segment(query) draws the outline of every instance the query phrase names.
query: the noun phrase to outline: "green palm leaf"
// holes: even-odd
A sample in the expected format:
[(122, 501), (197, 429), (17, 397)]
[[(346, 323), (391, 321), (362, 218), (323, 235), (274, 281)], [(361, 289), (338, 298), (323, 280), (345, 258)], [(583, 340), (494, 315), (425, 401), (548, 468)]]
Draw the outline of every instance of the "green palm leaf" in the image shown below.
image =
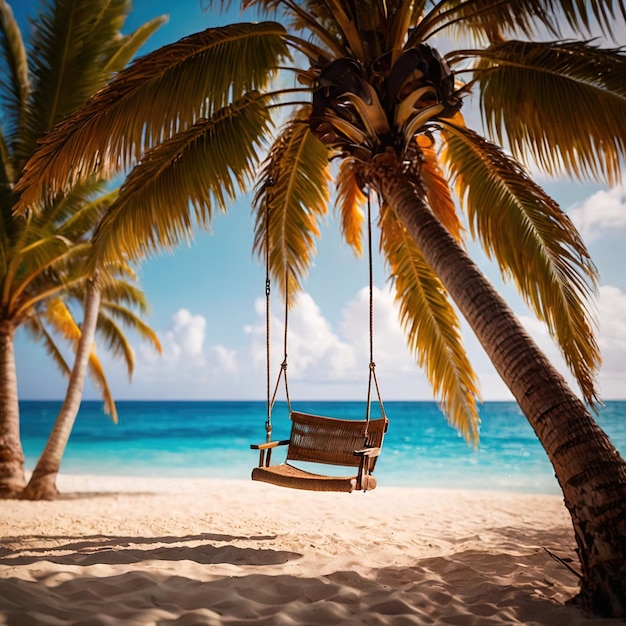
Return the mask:
[[(113, 307), (117, 306), (124, 307), (131, 307), (136, 309), (143, 313), (147, 313), (149, 309), (148, 301), (144, 292), (135, 284), (118, 276), (111, 278), (105, 274), (102, 279), (103, 284), (101, 290), (102, 306)], [(80, 300), (81, 294), (79, 289), (73, 295)]]
[[(58, 234), (71, 240), (78, 240), (90, 235), (106, 211), (117, 197), (119, 190), (117, 189), (95, 198), (86, 198), (84, 185), (73, 190), (58, 203), (62, 208), (62, 217), (66, 219), (58, 226)], [(54, 211), (46, 211), (41, 215), (47, 217)]]
[[(475, 76), (480, 86), (481, 105), (488, 128), (501, 144), (506, 143), (517, 158), (528, 160), (532, 158), (552, 175), (564, 169), (571, 175), (580, 178), (590, 177), (615, 183), (620, 177), (620, 165), (626, 155), (626, 133), (614, 132), (619, 128), (626, 128), (626, 54), (623, 49), (605, 50), (585, 42), (536, 43), (512, 41), (495, 44), (477, 54), (480, 58)], [(575, 124), (563, 123), (563, 116), (576, 120)]]
[[(163, 349), (157, 335), (139, 316), (132, 311), (114, 302), (103, 302), (101, 309), (106, 319), (112, 320), (115, 318), (120, 320), (126, 327), (140, 335), (141, 338), (151, 344), (159, 354)], [(127, 340), (122, 336), (125, 342)]]
[(472, 236), (479, 239), (489, 257), (496, 259), (505, 278), (513, 278), (525, 300), (547, 325), (550, 332), (557, 340), (567, 364), (575, 376), (586, 398), (590, 401), (596, 399), (593, 373), (600, 363), (599, 348), (593, 337), (593, 324), (588, 306), (597, 284), (597, 271), (575, 227), (554, 201), (528, 177), (514, 160), (508, 157), (496, 146), (484, 140), (472, 131), (449, 124), (444, 133), (447, 143), (446, 158), (449, 169), (456, 180), (459, 195), (467, 212)]
[(136, 31), (126, 38), (124, 43), (111, 57), (104, 69), (105, 74), (112, 74), (123, 70), (131, 61), (138, 51), (154, 32), (161, 26), (167, 22), (167, 16), (161, 16), (153, 19), (140, 26)]
[(103, 338), (107, 349), (114, 357), (121, 358), (124, 362), (130, 378), (134, 371), (134, 352), (130, 343), (121, 328), (117, 325), (113, 319), (106, 314), (105, 307), (101, 306), (98, 318), (97, 329), (99, 336)]
[(143, 150), (181, 130), (189, 129), (199, 118), (207, 117), (248, 91), (265, 86), (283, 57), (288, 56), (284, 28), (276, 23), (236, 24), (221, 28), (209, 29), (157, 50), (137, 60), (106, 87), (92, 97), (80, 111), (65, 120), (46, 136), (36, 156), (26, 168), (17, 191), (25, 190), (18, 205), (18, 210), (39, 204), (42, 192), (53, 194), (67, 190), (79, 180), (96, 171), (109, 175), (138, 161)]
[(113, 202), (93, 237), (93, 256), (96, 262), (106, 262), (121, 258), (137, 259), (160, 248), (171, 248), (193, 230), (194, 219), (204, 225), (209, 224), (215, 207), (226, 212), (230, 200), (252, 180), (258, 161), (257, 151), (270, 125), (270, 115), (263, 98), (257, 94), (251, 94), (218, 112), (210, 119), (203, 119), (150, 151), (128, 177), (120, 189), (118, 198)]
[(409, 345), (416, 356), (418, 364), (423, 367), (436, 395), (440, 398), (444, 413), (452, 425), (460, 431), (467, 440), (477, 443), (478, 437), (479, 418), (477, 409), (478, 383), (463, 346), (458, 318), (440, 281), (392, 210), (384, 206), (381, 215), (381, 244), (390, 269), (391, 278), (396, 288), (396, 299), (400, 307), (400, 318), (406, 333)]
[[(30, 86), (26, 53), (21, 33), (12, 11), (6, 0), (0, 0), (0, 61), (0, 94), (3, 106), (3, 129), (9, 138), (14, 139), (15, 135), (21, 124), (26, 109)], [(9, 164), (8, 160), (3, 156), (2, 162), (6, 171)], [(14, 182), (12, 175), (7, 174), (7, 180)]]
[(32, 90), (27, 120), (20, 134), (19, 156), (21, 164), (33, 153), (38, 139), (64, 117), (84, 104), (91, 95), (105, 85), (110, 76), (105, 70), (108, 61), (120, 49), (119, 31), (124, 17), (130, 10), (132, 0), (111, 0), (104, 4), (90, 0), (74, 0), (70, 2), (48, 2), (42, 3), (32, 36), (30, 48), (37, 52), (29, 56), (30, 69), (32, 77)]
[(289, 299), (299, 291), (303, 280), (307, 274), (315, 251), (315, 243), (320, 234), (318, 224), (319, 219), (327, 213), (329, 198), (329, 176), (328, 149), (311, 132), (308, 125), (300, 119), (294, 119), (285, 126), (273, 146), (260, 175), (261, 184), (254, 200), (256, 215), (254, 250), (261, 256), (265, 256), (269, 246), (269, 267), (272, 275), (283, 292)]
[(36, 341), (42, 343), (45, 351), (64, 377), (70, 377), (71, 370), (57, 344), (46, 328), (39, 314), (34, 312), (27, 320), (24, 324), (24, 328), (31, 337)]

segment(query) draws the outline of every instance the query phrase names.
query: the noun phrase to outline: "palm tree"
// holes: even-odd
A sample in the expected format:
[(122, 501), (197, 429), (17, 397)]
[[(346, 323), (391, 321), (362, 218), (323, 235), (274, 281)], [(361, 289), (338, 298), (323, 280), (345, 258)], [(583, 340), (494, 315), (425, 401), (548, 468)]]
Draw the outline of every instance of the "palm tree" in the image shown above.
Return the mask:
[[(38, 214), (18, 215), (15, 211), (14, 187), (19, 180), (23, 166), (34, 151), (40, 138), (65, 116), (82, 104), (116, 72), (123, 68), (146, 40), (164, 20), (153, 19), (130, 36), (119, 33), (131, 5), (130, 0), (61, 2), (48, 2), (41, 5), (38, 18), (27, 48), (7, 0), (0, 0), (0, 63), (2, 116), (0, 123), (0, 324), (0, 496), (15, 496), (24, 488), (23, 454), (19, 434), (19, 414), (13, 340), (17, 328), (24, 324), (35, 330), (37, 309), (42, 307), (48, 298), (63, 296), (86, 279), (85, 264), (75, 266), (73, 274), (67, 275), (58, 269), (75, 251), (74, 246), (85, 245), (85, 234), (95, 227), (94, 216), (110, 204), (113, 196), (102, 194), (105, 186), (102, 178), (93, 177), (76, 186), (62, 197), (54, 197)], [(55, 349), (47, 343), (53, 354)]]
[[(69, 380), (64, 403), (58, 415), (52, 432), (28, 483), (19, 496), (23, 499), (52, 499), (58, 495), (56, 480), (64, 453), (79, 410), (86, 374), (89, 368), (95, 384), (101, 388), (106, 412), (117, 422), (117, 410), (102, 367), (94, 349), (94, 339), (97, 331), (106, 340), (107, 346), (112, 353), (122, 358), (131, 376), (134, 368), (134, 353), (119, 323), (129, 326), (161, 351), (160, 342), (152, 330), (142, 321), (133, 308), (143, 313), (148, 309), (145, 296), (129, 278), (134, 279), (134, 272), (122, 263), (109, 267), (107, 273), (99, 272), (70, 293), (70, 300), (84, 295), (84, 315), (80, 328), (65, 301), (59, 297), (46, 300), (44, 315), (33, 315), (34, 332), (44, 337), (52, 355)], [(55, 330), (59, 332), (75, 346), (76, 353), (72, 369), (66, 363), (51, 336), (54, 330), (48, 332), (46, 319), (51, 320)]]
[[(360, 250), (363, 196), (369, 189), (380, 196), (381, 244), (396, 291), (407, 339), (428, 376), (448, 418), (471, 440), (477, 436), (477, 383), (463, 347), (453, 302), (469, 323), (535, 431), (551, 461), (571, 515), (582, 572), (579, 599), (583, 608), (605, 615), (626, 616), (626, 465), (587, 408), (531, 340), (501, 297), (465, 252), (457, 204), (464, 213), (471, 233), (511, 280), (556, 340), (590, 407), (598, 401), (595, 377), (600, 359), (590, 307), (597, 284), (596, 270), (574, 226), (558, 206), (528, 175), (525, 166), (533, 162), (551, 173), (616, 180), (625, 151), (626, 98), (624, 50), (603, 48), (596, 41), (559, 39), (560, 23), (583, 36), (593, 21), (609, 36), (616, 11), (626, 18), (623, 1), (467, 0), (414, 1), (404, 0), (248, 0), (240, 4), (266, 19), (205, 30), (139, 59), (48, 135), (20, 181), (20, 212), (35, 212), (43, 200), (95, 172), (101, 174), (133, 168), (95, 235), (94, 258), (101, 264), (123, 252), (136, 259), (179, 241), (195, 220), (204, 223), (256, 179), (256, 251), (268, 254), (272, 273), (287, 294), (295, 294), (307, 274), (318, 235), (318, 220), (328, 211), (330, 180), (336, 183), (338, 207), (346, 242)], [(486, 124), (482, 135), (466, 126), (460, 105), (476, 93)], [(469, 43), (442, 56), (432, 45), (437, 34)], [(283, 116), (277, 128), (273, 123), (274, 110)]]

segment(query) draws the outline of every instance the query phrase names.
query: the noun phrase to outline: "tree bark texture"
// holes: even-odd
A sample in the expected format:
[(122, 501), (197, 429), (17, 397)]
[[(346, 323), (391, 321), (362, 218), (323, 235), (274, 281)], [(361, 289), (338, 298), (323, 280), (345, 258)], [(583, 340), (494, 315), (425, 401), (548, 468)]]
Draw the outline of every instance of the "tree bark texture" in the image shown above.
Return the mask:
[(563, 491), (565, 504), (571, 516), (582, 574), (578, 600), (583, 610), (606, 616), (626, 617), (626, 464), (607, 436), (597, 424), (584, 404), (569, 387), (561, 375), (548, 360), (489, 281), (428, 208), (419, 181), (411, 180), (398, 164), (388, 164), (382, 168), (371, 168), (365, 178), (397, 214), (467, 321), (536, 433), (554, 468), (556, 477)]
[(90, 354), (93, 346), (100, 303), (100, 289), (96, 278), (88, 282), (85, 298), (84, 315), (80, 338), (64, 401), (59, 413), (52, 432), (27, 486), (22, 493), (21, 498), (30, 500), (53, 499), (58, 495), (56, 481), (63, 456), (79, 411)]
[(0, 322), (0, 498), (14, 498), (18, 496), (26, 484), (24, 472), (24, 456), (20, 436), (20, 429), (17, 378), (14, 351), (14, 329), (12, 325), (6, 322)]

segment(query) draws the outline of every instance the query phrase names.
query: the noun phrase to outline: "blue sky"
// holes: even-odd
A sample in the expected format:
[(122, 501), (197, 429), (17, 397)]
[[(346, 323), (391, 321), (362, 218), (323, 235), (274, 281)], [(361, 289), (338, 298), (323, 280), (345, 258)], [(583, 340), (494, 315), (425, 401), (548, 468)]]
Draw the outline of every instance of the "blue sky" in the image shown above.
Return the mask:
[[(163, 343), (162, 356), (135, 339), (136, 367), (131, 384), (122, 365), (100, 354), (116, 399), (261, 399), (265, 398), (264, 269), (251, 252), (253, 227), (250, 211), (250, 197), (243, 197), (231, 207), (228, 216), (217, 215), (211, 232), (198, 232), (190, 247), (180, 246), (175, 253), (147, 259), (138, 272), (152, 308), (148, 321)], [(324, 225), (317, 256), (299, 305), (290, 318), (289, 382), (292, 399), (365, 399), (368, 367), (367, 263), (355, 257), (340, 239), (332, 214)], [(626, 188), (553, 180), (536, 173), (535, 178), (576, 222), (601, 274), (598, 303), (599, 340), (605, 357), (599, 380), (603, 399), (626, 398)], [(382, 394), (385, 399), (431, 400), (432, 391), (404, 344), (382, 263), (375, 259), (375, 358)], [(238, 19), (236, 11), (225, 17), (202, 12), (198, 0), (136, 0), (125, 30), (130, 31), (156, 15), (169, 14), (169, 21), (153, 37), (142, 52), (174, 41), (192, 32)], [(66, 383), (39, 346), (32, 345), (20, 331), (16, 345), (20, 398), (25, 399), (62, 399)], [(499, 270), (488, 262), (480, 250), (470, 242), (468, 249), (555, 365), (570, 379), (556, 348), (540, 323), (530, 314), (512, 286), (500, 283)], [(464, 327), (464, 341), (480, 380), (484, 400), (512, 399), (469, 330)], [(274, 373), (281, 360), (281, 302), (273, 300)], [(38, 0), (13, 0), (10, 4), (25, 30), (24, 15), (34, 15)], [(97, 392), (88, 383), (85, 398), (98, 398)], [(626, 33), (622, 27), (620, 41), (626, 41)]]

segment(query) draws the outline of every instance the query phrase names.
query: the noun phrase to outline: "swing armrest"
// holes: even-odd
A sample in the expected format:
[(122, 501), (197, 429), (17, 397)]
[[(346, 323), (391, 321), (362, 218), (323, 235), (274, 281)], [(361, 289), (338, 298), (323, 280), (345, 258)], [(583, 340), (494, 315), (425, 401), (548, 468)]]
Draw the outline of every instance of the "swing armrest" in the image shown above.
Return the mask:
[(252, 450), (253, 449), (259, 450), (259, 467), (269, 467), (271, 463), (272, 450), (276, 447), (282, 445), (286, 445), (290, 443), (290, 440), (280, 440), (259, 444), (253, 444), (250, 446)]
[(251, 444), (250, 447), (251, 449), (262, 450), (270, 449), (280, 445), (288, 445), (290, 442), (290, 440), (280, 440), (278, 441), (273, 441), (265, 443), (259, 444)]
[(376, 457), (380, 455), (381, 451), (381, 447), (372, 447), (370, 448), (365, 448), (353, 451), (353, 456), (366, 457)]

